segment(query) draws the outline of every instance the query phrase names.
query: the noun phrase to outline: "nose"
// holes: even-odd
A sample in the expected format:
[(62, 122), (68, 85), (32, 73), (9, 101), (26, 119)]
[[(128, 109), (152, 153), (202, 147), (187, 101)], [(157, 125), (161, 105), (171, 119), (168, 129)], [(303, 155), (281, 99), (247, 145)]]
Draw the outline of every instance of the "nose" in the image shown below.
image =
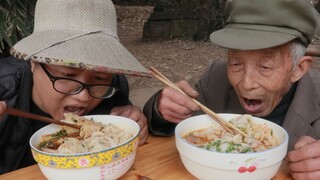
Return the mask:
[(79, 100), (80, 101), (84, 102), (88, 101), (92, 98), (90, 94), (89, 93), (88, 89), (84, 88), (83, 90), (78, 93), (74, 95), (71, 96)]
[(243, 75), (242, 85), (245, 90), (251, 90), (257, 88), (259, 85), (257, 79), (258, 81), (258, 76), (255, 72), (255, 71), (250, 69), (246, 69), (244, 74)]

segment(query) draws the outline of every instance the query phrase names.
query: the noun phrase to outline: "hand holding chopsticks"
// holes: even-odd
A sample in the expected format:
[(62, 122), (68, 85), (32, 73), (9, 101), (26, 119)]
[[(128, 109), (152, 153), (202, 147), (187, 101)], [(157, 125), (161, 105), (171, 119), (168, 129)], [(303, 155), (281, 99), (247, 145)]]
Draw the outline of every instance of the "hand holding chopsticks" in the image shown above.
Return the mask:
[(6, 113), (11, 115), (18, 116), (31, 119), (45, 122), (49, 123), (60, 124), (58, 125), (68, 126), (73, 128), (80, 129), (81, 127), (77, 125), (63, 122), (64, 121), (54, 120), (54, 119), (39, 115), (26, 112), (23, 111), (18, 109), (7, 107), (6, 112)]
[[(208, 115), (219, 124), (229, 132), (234, 134), (238, 133), (244, 136), (246, 136), (247, 135), (232, 124), (225, 120), (217, 114), (212, 111), (202, 104), (195, 99), (194, 99), (190, 97), (194, 103), (195, 102), (200, 108), (200, 109)], [(152, 67), (150, 67), (150, 72), (152, 76), (153, 76), (168, 86), (189, 97), (185, 92), (180, 89), (177, 85), (172, 82), (161, 73), (159, 71)]]

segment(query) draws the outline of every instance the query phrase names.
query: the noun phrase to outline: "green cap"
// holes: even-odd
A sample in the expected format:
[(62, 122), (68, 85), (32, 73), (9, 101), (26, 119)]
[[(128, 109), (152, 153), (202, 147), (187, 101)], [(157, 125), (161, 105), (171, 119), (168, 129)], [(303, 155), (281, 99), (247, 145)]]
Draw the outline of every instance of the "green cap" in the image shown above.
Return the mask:
[(294, 39), (298, 38), (307, 46), (310, 44), (320, 25), (318, 13), (312, 4), (305, 0), (227, 0), (225, 9), (226, 17), (226, 25), (223, 29), (213, 32), (210, 36), (211, 41), (217, 45), (229, 49), (252, 50), (268, 48), (284, 44)]

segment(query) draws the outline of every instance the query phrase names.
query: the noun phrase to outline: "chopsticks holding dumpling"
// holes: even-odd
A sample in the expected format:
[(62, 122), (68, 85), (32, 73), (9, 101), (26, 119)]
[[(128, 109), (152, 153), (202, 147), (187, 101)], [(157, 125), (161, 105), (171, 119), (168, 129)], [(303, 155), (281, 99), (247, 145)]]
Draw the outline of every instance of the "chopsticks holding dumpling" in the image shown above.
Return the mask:
[(63, 122), (64, 121), (57, 120), (43, 116), (38, 115), (23, 111), (18, 109), (7, 107), (6, 112), (8, 114), (21, 117), (27, 118), (31, 119), (45, 122), (50, 123), (58, 124), (64, 126), (68, 126), (73, 128), (80, 129), (81, 127), (77, 125)]

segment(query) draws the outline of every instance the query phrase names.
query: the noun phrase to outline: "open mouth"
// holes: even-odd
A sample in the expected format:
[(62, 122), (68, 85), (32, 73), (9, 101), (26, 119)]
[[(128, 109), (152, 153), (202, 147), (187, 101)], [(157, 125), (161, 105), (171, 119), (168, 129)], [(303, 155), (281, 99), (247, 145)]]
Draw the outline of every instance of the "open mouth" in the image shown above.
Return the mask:
[(254, 99), (242, 98), (243, 100), (244, 109), (249, 112), (252, 113), (257, 113), (261, 111), (262, 109), (262, 100), (258, 99)]
[(76, 114), (80, 116), (84, 113), (84, 108), (80, 107), (72, 106), (66, 106), (64, 109), (64, 113), (72, 113)]

